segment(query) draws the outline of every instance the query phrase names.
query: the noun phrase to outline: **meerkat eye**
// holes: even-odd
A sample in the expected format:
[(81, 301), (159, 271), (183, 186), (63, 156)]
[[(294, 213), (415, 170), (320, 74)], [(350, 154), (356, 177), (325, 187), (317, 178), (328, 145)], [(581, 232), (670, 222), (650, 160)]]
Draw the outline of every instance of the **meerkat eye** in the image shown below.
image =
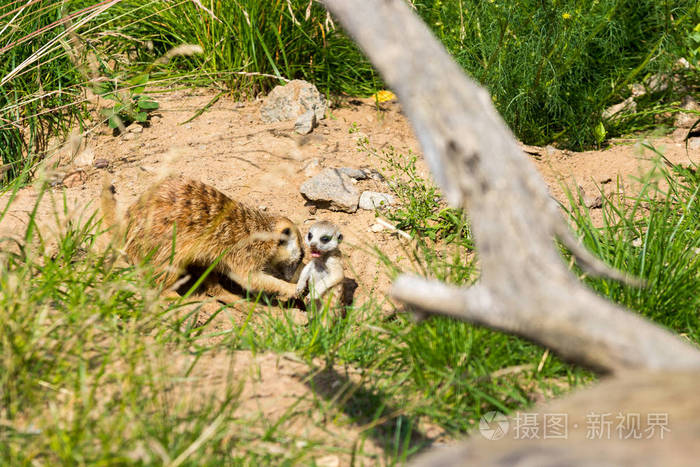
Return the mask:
[(281, 231), (281, 237), (278, 242), (279, 245), (281, 245), (288, 241), (290, 237), (291, 231), (289, 228), (286, 228)]
[(343, 235), (342, 234), (338, 234), (337, 240), (339, 244), (342, 241), (343, 237)]
[(313, 234), (310, 232), (309, 232), (307, 237), (309, 241), (313, 238)]
[(331, 237), (327, 235), (325, 235), (320, 238), (320, 239), (323, 244), (328, 243), (331, 239)]

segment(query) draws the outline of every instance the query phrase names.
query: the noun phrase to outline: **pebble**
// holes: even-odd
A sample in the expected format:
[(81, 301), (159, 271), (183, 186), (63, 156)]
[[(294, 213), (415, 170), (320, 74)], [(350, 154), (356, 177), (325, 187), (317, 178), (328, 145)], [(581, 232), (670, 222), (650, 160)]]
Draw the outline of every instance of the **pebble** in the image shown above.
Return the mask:
[(98, 169), (104, 169), (108, 167), (109, 166), (109, 162), (107, 159), (99, 158), (94, 160), (94, 167)]
[(394, 204), (394, 199), (392, 195), (384, 193), (369, 191), (365, 191), (360, 195), (359, 204), (359, 208), (366, 210), (374, 210), (380, 208), (385, 208), (390, 206)]

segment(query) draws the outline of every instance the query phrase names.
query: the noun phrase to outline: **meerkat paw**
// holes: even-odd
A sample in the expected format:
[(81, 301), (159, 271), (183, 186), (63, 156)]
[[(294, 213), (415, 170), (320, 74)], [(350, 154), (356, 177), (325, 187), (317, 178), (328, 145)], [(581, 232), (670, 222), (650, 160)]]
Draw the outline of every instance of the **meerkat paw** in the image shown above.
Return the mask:
[(278, 292), (278, 298), (282, 300), (288, 300), (297, 297), (297, 285), (289, 282), (289, 285)]

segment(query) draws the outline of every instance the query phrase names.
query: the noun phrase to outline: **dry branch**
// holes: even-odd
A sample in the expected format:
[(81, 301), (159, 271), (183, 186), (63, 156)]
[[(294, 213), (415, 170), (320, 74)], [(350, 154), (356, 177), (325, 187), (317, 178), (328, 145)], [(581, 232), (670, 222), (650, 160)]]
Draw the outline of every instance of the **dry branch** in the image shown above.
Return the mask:
[(423, 310), (445, 314), (525, 337), (551, 348), (567, 359), (604, 371), (614, 371), (630, 368), (663, 369), (700, 369), (700, 352), (664, 329), (598, 296), (583, 286), (565, 265), (554, 242), (557, 237), (587, 271), (619, 278), (623, 276), (604, 265), (578, 243), (548, 193), (546, 186), (494, 108), (487, 92), (468, 78), (403, 0), (324, 0), (325, 4), (354, 38), (398, 96), (415, 130), (435, 179), (452, 205), (460, 205), (469, 210), (474, 238), (479, 252), (482, 275), (476, 288), (464, 289), (412, 276), (402, 276), (394, 284), (392, 293), (395, 298)]

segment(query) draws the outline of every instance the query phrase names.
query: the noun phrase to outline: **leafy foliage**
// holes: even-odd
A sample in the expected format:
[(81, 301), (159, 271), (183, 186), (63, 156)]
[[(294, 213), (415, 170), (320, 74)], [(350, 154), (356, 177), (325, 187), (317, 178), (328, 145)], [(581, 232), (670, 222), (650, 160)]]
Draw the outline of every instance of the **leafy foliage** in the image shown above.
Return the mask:
[[(553, 141), (577, 149), (593, 145), (603, 140), (606, 124), (609, 137), (656, 123), (655, 116), (670, 110), (688, 86), (698, 86), (700, 75), (694, 72), (683, 86), (672, 86), (670, 74), (678, 58), (692, 54), (691, 32), (700, 21), (700, 11), (695, 0), (667, 1), (597, 0), (593, 1), (569, 0), (550, 2), (527, 0), (506, 1), (498, 0), (419, 0), (411, 2), (463, 68), (488, 89), (498, 110), (519, 138), (530, 144), (545, 144)], [(603, 109), (630, 96), (628, 85), (645, 81), (658, 72), (671, 85), (639, 102), (637, 113), (621, 122), (607, 124), (602, 117)]]
[(154, 110), (158, 109), (159, 105), (156, 101), (142, 94), (149, 79), (149, 74), (143, 74), (135, 77), (128, 81), (129, 87), (125, 90), (121, 91), (106, 83), (100, 83), (96, 85), (98, 94), (106, 99), (114, 101), (114, 106), (110, 108), (101, 109), (102, 114), (108, 119), (108, 124), (110, 128), (117, 128), (121, 126), (126, 126), (135, 121), (141, 123), (148, 121), (148, 114)]

